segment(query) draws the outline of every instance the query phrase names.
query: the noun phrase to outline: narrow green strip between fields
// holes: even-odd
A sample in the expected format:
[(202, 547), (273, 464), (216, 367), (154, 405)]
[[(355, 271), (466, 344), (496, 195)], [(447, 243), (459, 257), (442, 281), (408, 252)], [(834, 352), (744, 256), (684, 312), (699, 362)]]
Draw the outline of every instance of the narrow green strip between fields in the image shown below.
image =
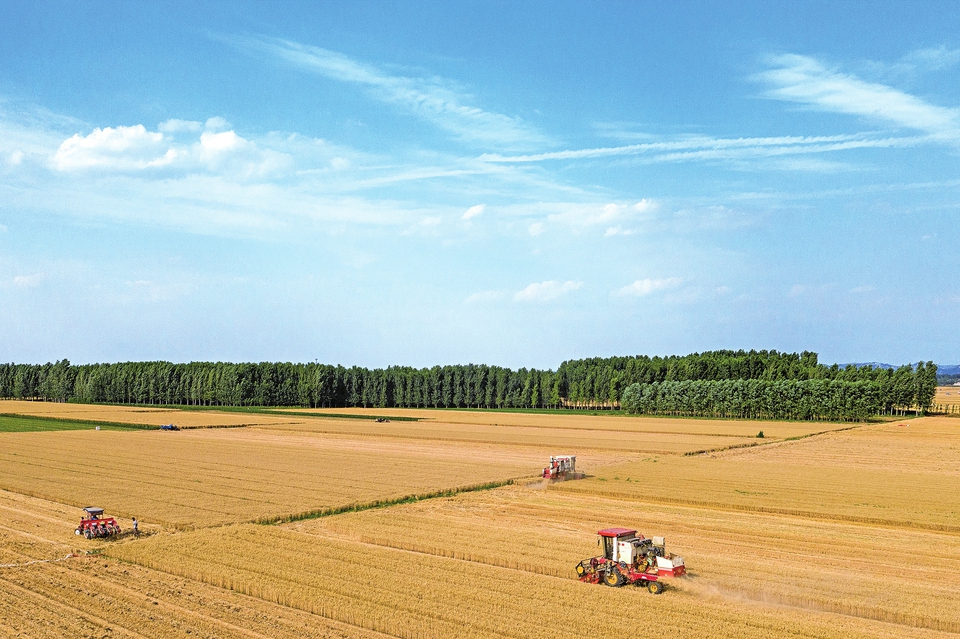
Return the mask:
[(320, 509), (291, 515), (258, 519), (254, 523), (265, 525), (274, 525), (321, 518), (341, 514), (377, 509), (397, 505), (413, 503), (431, 499), (454, 496), (458, 494), (483, 491), (513, 485), (518, 478), (510, 479), (419, 494), (408, 495), (401, 497)]
[[(315, 412), (304, 410), (290, 410), (280, 407), (209, 405), (151, 404), (102, 403), (82, 404), (83, 405), (129, 407), (170, 410), (193, 411), (202, 412), (207, 411), (252, 414), (258, 414), (313, 417), (332, 419), (349, 419), (373, 421), (380, 419), (386, 419), (392, 421), (402, 421), (413, 422), (420, 421), (420, 418), (406, 416), (354, 414)], [(80, 404), (82, 402), (69, 402)]]
[(0, 432), (31, 432), (77, 430), (89, 430), (98, 427), (104, 430), (128, 430), (132, 429), (145, 430), (145, 429), (154, 430), (159, 426), (129, 423), (93, 421), (36, 416), (25, 416), (16, 414), (2, 413), (0, 417)]

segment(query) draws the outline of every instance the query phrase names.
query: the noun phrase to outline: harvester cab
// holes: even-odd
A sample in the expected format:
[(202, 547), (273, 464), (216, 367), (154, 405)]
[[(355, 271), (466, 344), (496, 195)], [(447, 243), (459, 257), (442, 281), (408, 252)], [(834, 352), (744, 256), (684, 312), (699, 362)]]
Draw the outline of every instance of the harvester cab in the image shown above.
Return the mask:
[(612, 587), (618, 587), (626, 584), (645, 585), (652, 594), (659, 594), (663, 589), (663, 584), (658, 580), (662, 577), (679, 577), (685, 575), (685, 567), (683, 559), (666, 551), (664, 538), (660, 537), (647, 538), (642, 535), (638, 535), (636, 530), (623, 528), (609, 528), (598, 531), (598, 544), (602, 547), (603, 555), (583, 560), (577, 565), (576, 570), (579, 580), (589, 583), (603, 583)]
[(121, 530), (114, 517), (104, 517), (104, 509), (96, 507), (84, 507), (86, 517), (82, 518), (80, 523), (75, 531), (75, 535), (82, 535), (88, 539), (109, 537), (120, 534)]
[(571, 479), (580, 479), (584, 477), (584, 473), (577, 472), (575, 467), (576, 463), (576, 456), (570, 455), (550, 456), (550, 465), (544, 468), (542, 475), (544, 479), (560, 481)]

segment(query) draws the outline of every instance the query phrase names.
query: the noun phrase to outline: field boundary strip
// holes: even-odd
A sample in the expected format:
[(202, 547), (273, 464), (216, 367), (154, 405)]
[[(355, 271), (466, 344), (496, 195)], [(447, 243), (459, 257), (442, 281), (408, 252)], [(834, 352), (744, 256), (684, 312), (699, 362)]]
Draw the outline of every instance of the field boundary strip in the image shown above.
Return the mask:
[[(102, 406), (146, 408), (158, 410), (173, 410), (197, 412), (219, 412), (253, 414), (282, 415), (289, 415), (336, 419), (352, 419), (368, 421), (375, 421), (379, 419), (386, 419), (392, 421), (401, 421), (414, 422), (421, 421), (421, 418), (405, 416), (385, 415), (350, 414), (309, 412), (304, 410), (288, 410), (283, 407), (262, 407), (225, 405), (213, 406), (206, 406), (171, 404), (139, 404), (95, 402), (97, 403), (69, 402), (68, 404), (88, 406)], [(303, 407), (291, 407), (295, 409)]]
[[(16, 413), (0, 413), (0, 418), (6, 418), (22, 420), (44, 422), (44, 423), (57, 422), (65, 423), (75, 425), (81, 425), (94, 427), (99, 426), (104, 426), (127, 429), (150, 430), (159, 428), (159, 426), (144, 424), (83, 419), (66, 418), (34, 415), (28, 415)], [(13, 432), (31, 432), (29, 431), (10, 431)]]
[[(748, 443), (734, 444), (729, 446), (685, 452), (682, 456), (694, 456), (726, 451), (729, 450), (767, 446), (789, 443), (813, 437), (858, 429), (868, 425), (865, 423), (857, 425), (836, 429), (828, 430), (782, 438), (764, 437), (764, 440), (769, 439), (769, 441), (756, 441)], [(761, 438), (754, 438), (758, 440)]]
[(595, 489), (566, 491), (559, 487), (562, 492), (585, 496), (596, 496), (611, 499), (617, 499), (638, 504), (679, 506), (719, 511), (757, 513), (769, 514), (800, 518), (818, 521), (832, 521), (906, 530), (920, 530), (960, 535), (960, 525), (916, 522), (911, 521), (864, 517), (854, 515), (834, 514), (804, 510), (737, 504), (670, 498), (651, 500), (640, 499), (612, 490)]
[(432, 499), (454, 496), (463, 493), (477, 492), (494, 489), (515, 484), (526, 477), (517, 477), (504, 480), (496, 481), (417, 494), (412, 494), (390, 499), (375, 500), (370, 502), (357, 503), (308, 511), (291, 515), (262, 518), (253, 521), (253, 523), (264, 525), (274, 525), (327, 517), (341, 514), (364, 511), (417, 502)]
[[(98, 420), (65, 418), (48, 416), (30, 415), (15, 413), (0, 413), (0, 419), (7, 418), (21, 420), (37, 421), (47, 423), (64, 423), (78, 426), (103, 427), (122, 429), (145, 430), (159, 430), (161, 425), (126, 422), (102, 421)], [(228, 428), (243, 428), (261, 425), (254, 423), (252, 424), (235, 424), (183, 426), (179, 426), (180, 430), (223, 429)], [(0, 430), (0, 432), (39, 432), (37, 431), (6, 431)], [(70, 428), (68, 430), (80, 430)], [(52, 431), (57, 429), (48, 429)]]

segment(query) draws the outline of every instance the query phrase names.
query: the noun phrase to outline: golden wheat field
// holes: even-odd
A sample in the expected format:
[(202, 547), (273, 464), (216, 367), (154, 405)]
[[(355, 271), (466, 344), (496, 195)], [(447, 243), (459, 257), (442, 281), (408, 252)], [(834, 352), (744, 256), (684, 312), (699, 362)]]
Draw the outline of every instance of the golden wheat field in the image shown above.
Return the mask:
[(953, 407), (960, 406), (960, 386), (942, 386), (937, 387), (935, 397), (933, 401), (935, 405), (947, 407)]
[[(614, 628), (617, 635), (640, 635), (655, 627), (657, 636), (672, 637), (706, 636), (743, 637), (795, 636), (802, 637), (872, 637), (887, 636), (891, 625), (860, 618), (856, 627), (837, 615), (769, 607), (746, 609), (722, 598), (699, 597), (678, 589), (670, 596), (656, 597), (634, 587), (615, 590), (579, 583), (573, 580), (364, 543), (306, 535), (276, 527), (239, 525), (152, 538), (141, 544), (118, 546), (107, 552), (112, 556), (216, 585), (273, 602), (398, 637), (609, 637)], [(901, 636), (923, 636), (915, 628), (905, 627)]]
[(860, 428), (794, 441), (687, 457), (651, 456), (605, 467), (586, 480), (558, 485), (556, 490), (585, 495), (599, 495), (646, 502), (706, 506), (724, 509), (797, 515), (808, 517), (960, 532), (960, 424), (950, 417), (931, 417), (898, 422), (866, 425)]
[(74, 431), (0, 434), (0, 488), (75, 505), (99, 504), (117, 515), (173, 527), (201, 526), (279, 517), (507, 479), (530, 474), (543, 455), (510, 447), (455, 447), (435, 442), (356, 440), (330, 436), (239, 429), (186, 431), (177, 433), (154, 431)]
[[(786, 423), (459, 411), (409, 411), (419, 422), (239, 414), (165, 411), (160, 423), (237, 426), (228, 419), (247, 419), (248, 427), (167, 432), (137, 430), (0, 433), (0, 636), (43, 637), (606, 637), (617, 635), (684, 637), (946, 637), (960, 635), (960, 420), (946, 416), (867, 424)], [(657, 597), (640, 588), (615, 589), (580, 583), (574, 577), (575, 562), (597, 553), (596, 530), (621, 525), (666, 537), (669, 549), (685, 557), (689, 573)], [(128, 530), (131, 515), (140, 518), (143, 536), (90, 541), (72, 534), (83, 505), (101, 505)], [(547, 485), (535, 478), (550, 454), (575, 453), (587, 479)], [(84, 406), (71, 416), (40, 407), (32, 414), (132, 423), (138, 414), (117, 407)], [(453, 494), (456, 489), (485, 485), (481, 490)]]
[(297, 418), (255, 413), (237, 413), (206, 410), (183, 410), (134, 406), (90, 405), (69, 403), (8, 400), (0, 400), (0, 413), (61, 419), (109, 422), (158, 426), (173, 423), (182, 428), (228, 427), (286, 423)]
[(955, 602), (960, 601), (960, 536), (927, 531), (905, 530), (750, 513), (728, 513), (708, 509), (632, 503), (521, 486), (510, 487), (358, 513), (283, 525), (298, 532), (503, 567), (562, 578), (570, 575), (572, 565), (596, 553), (595, 532), (609, 525), (611, 511), (649, 535), (666, 535), (668, 547), (687, 556), (691, 577), (670, 582), (694, 596), (722, 600), (772, 603), (960, 633), (960, 619)]
[(327, 408), (323, 409), (278, 409), (299, 414), (313, 413), (374, 416), (386, 413), (432, 423), (556, 429), (570, 429), (588, 431), (609, 430), (626, 432), (743, 437), (755, 437), (760, 430), (764, 431), (766, 437), (779, 438), (796, 437), (818, 432), (845, 428), (850, 425), (821, 422), (804, 422), (708, 419), (661, 417), (636, 417), (585, 411), (575, 411), (571, 413), (515, 413), (495, 411), (440, 409), (409, 409), (401, 408), (383, 409), (361, 408)]
[[(129, 541), (129, 533), (120, 541), (86, 540), (72, 535), (78, 509), (0, 490), (0, 550), (0, 636), (55, 639), (81, 637), (146, 637), (160, 639), (168, 637), (215, 637), (225, 639), (260, 637), (299, 639), (306, 636), (327, 639), (374, 639), (378, 634), (203, 583), (100, 556), (82, 556), (66, 558), (68, 554), (100, 549)], [(141, 526), (146, 534), (157, 533), (157, 527)], [(54, 560), (47, 563), (25, 563), (34, 560)]]

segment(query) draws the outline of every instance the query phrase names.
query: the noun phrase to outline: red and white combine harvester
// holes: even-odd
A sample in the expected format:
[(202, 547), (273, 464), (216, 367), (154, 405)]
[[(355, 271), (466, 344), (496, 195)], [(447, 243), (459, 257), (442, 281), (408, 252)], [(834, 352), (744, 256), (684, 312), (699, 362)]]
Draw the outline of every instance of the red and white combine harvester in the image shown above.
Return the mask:
[(663, 584), (658, 580), (663, 577), (679, 577), (685, 575), (684, 559), (666, 551), (664, 539), (660, 537), (646, 538), (635, 530), (623, 528), (609, 528), (598, 531), (599, 538), (598, 544), (603, 546), (603, 555), (583, 560), (577, 565), (576, 571), (580, 581), (596, 584), (603, 583), (612, 587), (619, 587), (628, 584), (646, 586), (651, 593), (660, 594), (663, 590)]
[(120, 534), (121, 530), (114, 517), (103, 517), (104, 509), (95, 507), (86, 507), (82, 510), (86, 511), (87, 516), (83, 518), (75, 531), (75, 535), (82, 535), (88, 539), (97, 538), (109, 537)]
[(583, 479), (584, 473), (576, 471), (575, 467), (576, 461), (576, 456), (568, 455), (563, 455), (559, 456), (550, 456), (550, 465), (544, 468), (542, 475), (544, 479), (555, 481), (562, 481), (570, 479)]

